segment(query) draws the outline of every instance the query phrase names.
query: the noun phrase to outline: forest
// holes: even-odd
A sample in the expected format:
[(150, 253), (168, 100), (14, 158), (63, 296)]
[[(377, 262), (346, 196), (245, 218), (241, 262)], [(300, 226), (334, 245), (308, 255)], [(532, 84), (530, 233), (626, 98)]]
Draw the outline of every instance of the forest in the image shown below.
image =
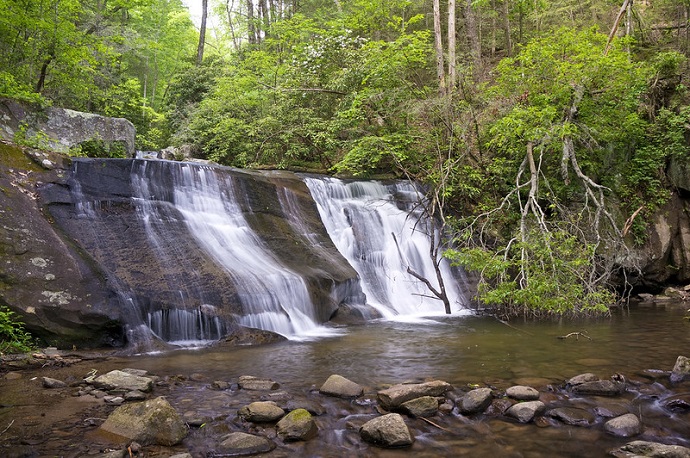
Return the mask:
[[(650, 218), (668, 199), (670, 192), (665, 172), (670, 160), (687, 160), (690, 150), (690, 96), (686, 88), (690, 39), (690, 0), (465, 0), (203, 0), (202, 20), (195, 24), (182, 0), (0, 0), (0, 96), (44, 106), (51, 105), (129, 119), (137, 128), (137, 147), (145, 151), (186, 144), (195, 157), (235, 167), (291, 169), (360, 178), (411, 178), (424, 186), (427, 196), (420, 204), (453, 245), (448, 249), (439, 240), (432, 250), (445, 249), (445, 256), (478, 276), (478, 300), (503, 315), (602, 314), (631, 292), (620, 271), (635, 269), (629, 250), (644, 243)], [(118, 152), (74, 151), (83, 155), (112, 155)]]

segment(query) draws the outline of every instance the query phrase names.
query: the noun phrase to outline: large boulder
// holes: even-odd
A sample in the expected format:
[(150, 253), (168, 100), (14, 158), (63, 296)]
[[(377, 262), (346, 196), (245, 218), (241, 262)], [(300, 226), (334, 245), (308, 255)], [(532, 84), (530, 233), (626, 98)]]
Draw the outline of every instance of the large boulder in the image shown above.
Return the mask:
[(172, 446), (178, 444), (185, 438), (188, 432), (187, 426), (172, 406), (162, 396), (147, 401), (122, 405), (115, 410), (98, 429), (98, 433), (118, 442), (136, 441), (142, 445), (155, 445)]
[(384, 409), (389, 410), (397, 408), (403, 403), (410, 400), (424, 396), (441, 396), (452, 389), (452, 386), (446, 382), (438, 380), (415, 384), (403, 384), (395, 385), (387, 389), (378, 392), (377, 396), (380, 404)]
[(375, 418), (365, 423), (360, 429), (360, 434), (363, 440), (384, 447), (401, 447), (413, 445), (414, 437), (407, 426), (402, 416), (396, 413), (392, 413)]

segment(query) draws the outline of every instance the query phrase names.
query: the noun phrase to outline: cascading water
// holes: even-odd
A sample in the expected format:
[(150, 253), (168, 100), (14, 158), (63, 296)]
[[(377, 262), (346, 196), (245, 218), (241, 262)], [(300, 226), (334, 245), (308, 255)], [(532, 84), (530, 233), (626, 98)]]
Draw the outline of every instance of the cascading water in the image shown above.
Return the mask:
[[(306, 177), (305, 181), (311, 192), (328, 232), (339, 251), (352, 265), (361, 277), (362, 288), (367, 298), (367, 303), (379, 310), (385, 318), (394, 319), (403, 317), (437, 315), (444, 312), (443, 304), (433, 297), (425, 285), (407, 272), (408, 267), (432, 282), (437, 278), (430, 255), (430, 236), (424, 230), (427, 226), (419, 213), (410, 206), (401, 209), (398, 205), (419, 202), (419, 192), (411, 183), (402, 182), (387, 186), (377, 182), (345, 182), (339, 179)], [(466, 311), (466, 300), (459, 288), (459, 283), (446, 262), (441, 261), (441, 271), (445, 280), (446, 291), (454, 312)]]
[(178, 217), (182, 218), (201, 248), (207, 252), (232, 277), (244, 313), (237, 317), (239, 323), (245, 326), (272, 331), (294, 338), (307, 335), (320, 329), (314, 308), (303, 278), (280, 263), (252, 229), (243, 215), (231, 176), (218, 174), (215, 168), (182, 163), (165, 163), (166, 172), (171, 174), (171, 186), (166, 185), (165, 180), (151, 179), (157, 172), (159, 162), (137, 161), (132, 176), (134, 187), (141, 202), (142, 215), (151, 229), (151, 240), (160, 240), (164, 229), (156, 230), (171, 215), (159, 213), (160, 205), (151, 206), (146, 202), (163, 200), (169, 202)]

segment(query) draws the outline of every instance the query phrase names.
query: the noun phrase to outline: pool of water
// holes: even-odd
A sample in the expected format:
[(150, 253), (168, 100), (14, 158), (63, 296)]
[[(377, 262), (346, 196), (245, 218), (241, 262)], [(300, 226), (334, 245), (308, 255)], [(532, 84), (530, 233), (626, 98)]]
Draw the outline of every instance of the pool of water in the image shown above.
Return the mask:
[[(384, 457), (410, 456), (590, 457), (607, 456), (607, 452), (637, 438), (690, 446), (690, 411), (665, 411), (660, 404), (671, 396), (683, 396), (690, 402), (690, 382), (671, 386), (666, 376), (654, 381), (642, 377), (642, 370), (655, 369), (670, 371), (679, 355), (690, 356), (690, 321), (685, 319), (688, 307), (682, 304), (636, 306), (615, 312), (611, 317), (577, 321), (527, 322), (512, 321), (509, 325), (487, 317), (465, 316), (443, 316), (409, 322), (377, 321), (364, 325), (332, 329), (334, 335), (313, 340), (291, 341), (261, 347), (209, 348), (115, 358), (86, 364), (100, 372), (127, 367), (142, 368), (166, 379), (181, 374), (188, 381), (164, 393), (180, 414), (197, 414), (209, 419), (205, 428), (193, 428), (183, 447), (196, 456), (214, 456), (213, 447), (224, 433), (248, 428), (236, 419), (237, 409), (251, 400), (245, 390), (215, 391), (208, 386), (213, 379), (234, 383), (243, 374), (274, 379), (292, 396), (320, 403), (328, 414), (316, 417), (320, 434), (307, 443), (281, 444), (266, 457), (340, 457), (347, 456)], [(597, 418), (595, 426), (568, 426), (551, 419), (525, 425), (497, 415), (462, 416), (457, 411), (432, 417), (433, 424), (414, 418), (405, 419), (417, 439), (410, 449), (385, 450), (365, 444), (359, 439), (358, 426), (377, 415), (374, 399), (376, 391), (394, 383), (442, 379), (460, 390), (469, 390), (468, 385), (489, 386), (501, 391), (515, 384), (527, 384), (539, 389), (548, 407), (575, 406), (593, 411), (595, 406), (618, 407), (637, 413), (644, 425), (644, 433), (633, 438), (618, 438), (603, 431), (604, 418)], [(605, 379), (618, 372), (630, 382), (628, 392), (617, 398), (576, 397), (563, 388), (564, 380), (584, 372), (592, 372)], [(324, 397), (316, 391), (331, 374), (340, 374), (364, 386), (366, 395), (358, 401)], [(253, 426), (249, 431), (275, 437), (273, 425)], [(6, 409), (2, 422), (10, 422), (11, 409)], [(575, 332), (583, 333), (581, 337), (557, 338)], [(44, 451), (63, 453), (46, 445)]]

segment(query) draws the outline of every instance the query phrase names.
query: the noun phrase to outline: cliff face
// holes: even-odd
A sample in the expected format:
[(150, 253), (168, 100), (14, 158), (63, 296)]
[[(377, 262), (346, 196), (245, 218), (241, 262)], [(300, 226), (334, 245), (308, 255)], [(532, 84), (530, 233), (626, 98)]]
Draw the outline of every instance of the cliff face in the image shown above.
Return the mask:
[[(35, 161), (26, 156), (22, 150), (16, 147), (0, 143), (0, 304), (7, 306), (25, 322), (28, 329), (49, 344), (86, 346), (123, 345), (123, 338), (117, 302), (97, 268), (85, 261), (78, 249), (60, 234), (42, 211), (39, 193), (47, 186), (60, 185), (66, 181), (67, 171), (61, 167), (67, 165), (60, 156), (34, 152)], [(50, 169), (40, 167), (41, 162)]]

